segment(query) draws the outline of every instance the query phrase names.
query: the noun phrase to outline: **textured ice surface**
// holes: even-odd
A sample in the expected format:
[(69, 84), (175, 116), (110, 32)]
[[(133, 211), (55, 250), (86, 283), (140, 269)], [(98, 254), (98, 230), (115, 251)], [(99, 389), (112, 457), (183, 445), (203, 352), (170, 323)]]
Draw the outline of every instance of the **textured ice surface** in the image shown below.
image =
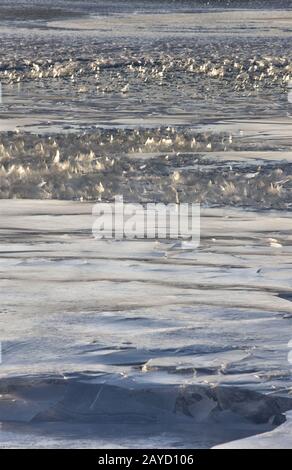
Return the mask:
[(215, 448), (230, 449), (291, 449), (291, 411), (287, 415), (287, 422), (286, 422), (278, 428), (272, 432), (265, 433), (261, 435), (237, 441), (231, 442), (217, 447)]
[(1, 440), (7, 446), (26, 446), (30, 435), (35, 435), (33, 446), (44, 446), (44, 433), (50, 437), (47, 446), (128, 446), (134, 434), (142, 434), (146, 446), (207, 447), (273, 429), (285, 420), (284, 413), (291, 408), (291, 365), (288, 361), (288, 343), (291, 338), (291, 223), (290, 214), (284, 212), (260, 213), (227, 209), (207, 209), (203, 211), (201, 248), (185, 250), (182, 245), (168, 241), (95, 241), (91, 233), (91, 203), (43, 201), (1, 201), (1, 310), (0, 315), (2, 350), (0, 419), (2, 423)]
[[(222, 444), (233, 446), (291, 447), (290, 415), (291, 403), (291, 365), (288, 359), (292, 317), (291, 258), (291, 107), (287, 101), (291, 74), (291, 12), (288, 1), (271, 9), (271, 2), (260, 2), (261, 11), (241, 8), (260, 6), (254, 2), (240, 2), (225, 12), (218, 2), (170, 2), (53, 1), (48, 8), (43, 2), (30, 1), (0, 2), (0, 198), (0, 276), (1, 292), (0, 325), (3, 358), (0, 368), (0, 446), (12, 447), (210, 447)], [(201, 202), (203, 207), (201, 248), (173, 241), (146, 241), (96, 242), (91, 235), (93, 202), (112, 200), (117, 193), (134, 202)]]
[[(177, 3), (180, 12), (174, 13), (173, 6), (168, 10), (165, 2), (153, 13), (153, 3), (107, 7), (106, 13), (99, 2), (90, 5), (91, 16), (80, 14), (81, 3), (75, 1), (70, 15), (67, 1), (60, 10), (60, 20), (51, 21), (57, 10), (35, 7), (19, 8), (25, 21), (13, 21), (4, 15), (0, 28), (0, 45), (5, 52), (0, 58), (0, 79), (2, 83), (0, 113), (0, 198), (13, 198), (111, 200), (115, 194), (122, 194), (130, 201), (199, 202), (208, 205), (226, 204), (246, 207), (286, 209), (290, 207), (291, 179), (291, 120), (289, 116), (288, 90), (292, 74), (290, 38), (291, 11), (262, 9), (260, 16), (257, 10), (204, 10)], [(241, 160), (242, 152), (254, 152), (248, 162)], [(225, 159), (217, 159), (223, 152)], [(264, 157), (269, 151), (269, 161)]]

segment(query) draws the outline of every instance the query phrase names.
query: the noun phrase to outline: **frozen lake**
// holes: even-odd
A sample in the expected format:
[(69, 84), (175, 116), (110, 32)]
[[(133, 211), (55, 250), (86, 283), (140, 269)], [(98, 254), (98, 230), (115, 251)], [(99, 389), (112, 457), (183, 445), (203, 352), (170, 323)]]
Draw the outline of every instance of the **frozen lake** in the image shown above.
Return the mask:
[[(288, 360), (292, 316), (291, 297), (291, 217), (285, 212), (261, 213), (231, 209), (205, 209), (202, 215), (202, 239), (200, 248), (193, 249), (168, 241), (96, 241), (91, 234), (92, 204), (42, 201), (1, 201), (1, 326), (2, 348), (0, 417), (2, 424), (3, 445), (44, 446), (47, 435), (51, 446), (129, 446), (137, 432), (146, 446), (204, 447), (269, 430), (284, 421), (284, 412), (291, 408), (291, 365)], [(40, 437), (29, 443), (32, 433)], [(143, 442), (134, 440), (137, 447)]]
[[(2, 358), (0, 369), (0, 447), (52, 447), (129, 448), (291, 447), (291, 420), (292, 400), (291, 373), (292, 308), (291, 133), (291, 104), (288, 99), (292, 76), (291, 40), (292, 12), (288, 1), (274, 8), (263, 2), (260, 11), (245, 1), (226, 11), (213, 2), (207, 9), (201, 1), (195, 7), (189, 2), (103, 2), (55, 1), (49, 8), (38, 2), (0, 2), (0, 212), (0, 282), (1, 286), (0, 335)], [(115, 195), (123, 195), (125, 202), (201, 203), (201, 246), (169, 240), (96, 241), (92, 235), (92, 206), (97, 202), (112, 201)]]

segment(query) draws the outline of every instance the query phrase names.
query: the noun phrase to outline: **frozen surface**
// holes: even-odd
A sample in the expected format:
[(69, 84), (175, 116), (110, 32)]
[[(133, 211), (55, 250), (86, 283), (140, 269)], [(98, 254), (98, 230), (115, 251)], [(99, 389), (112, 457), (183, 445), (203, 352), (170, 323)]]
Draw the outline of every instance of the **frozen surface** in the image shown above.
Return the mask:
[(207, 205), (230, 205), (268, 209), (289, 209), (291, 205), (291, 111), (288, 96), (292, 73), (291, 50), (291, 11), (284, 2), (276, 9), (262, 4), (261, 10), (245, 8), (247, 4), (237, 4), (237, 8), (218, 9), (218, 2), (211, 2), (212, 8), (204, 8), (204, 2), (161, 2), (105, 2), (84, 2), (59, 2), (49, 9), (38, 3), (22, 2), (10, 8), (0, 2), (0, 46), (3, 52), (0, 61), (1, 96), (0, 111), (0, 198), (111, 200), (115, 194), (122, 194), (130, 201), (197, 202)]
[[(53, 1), (49, 7), (39, 0), (0, 2), (0, 282), (1, 286), (0, 335), (2, 358), (0, 369), (0, 447), (202, 447), (227, 446), (291, 447), (291, 351), (292, 292), (291, 151), (291, 89), (292, 67), (291, 44), (291, 2), (237, 2), (223, 10), (222, 2), (186, 1)], [(95, 242), (91, 233), (93, 204), (97, 201), (112, 201), (117, 194), (132, 202), (198, 202), (203, 205), (201, 247), (168, 240), (148, 241)]]
[(169, 241), (95, 241), (91, 235), (92, 205), (87, 203), (46, 201), (1, 201), (1, 310), (0, 315), (2, 350), (0, 418), (2, 422), (1, 441), (8, 446), (26, 446), (31, 434), (37, 435), (29, 446), (44, 446), (44, 435), (49, 437), (46, 446), (130, 446), (134, 435), (141, 434), (146, 446), (207, 447), (272, 429), (285, 420), (284, 412), (292, 408), (291, 389), (291, 365), (288, 360), (292, 313), (291, 300), (291, 217), (286, 212), (260, 213), (231, 209), (205, 209), (202, 218), (202, 241), (199, 249), (184, 248), (182, 244)]
[(216, 447), (216, 448), (221, 449), (275, 449), (279, 450), (284, 449), (291, 449), (291, 417), (292, 419), (291, 412), (287, 414), (287, 422), (286, 422), (278, 428), (272, 432), (262, 434), (262, 435), (244, 439)]

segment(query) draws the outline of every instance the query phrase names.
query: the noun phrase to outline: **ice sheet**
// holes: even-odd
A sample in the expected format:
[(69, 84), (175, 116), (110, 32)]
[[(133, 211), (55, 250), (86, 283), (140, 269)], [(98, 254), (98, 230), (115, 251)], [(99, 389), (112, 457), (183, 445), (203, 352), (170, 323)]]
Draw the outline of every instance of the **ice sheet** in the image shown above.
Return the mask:
[[(283, 412), (291, 408), (291, 365), (288, 360), (292, 313), (291, 300), (291, 217), (286, 212), (260, 213), (231, 209), (204, 209), (202, 220), (202, 241), (199, 249), (184, 249), (183, 245), (167, 241), (96, 241), (91, 234), (92, 205), (87, 203), (48, 201), (1, 201), (1, 311), (0, 315), (2, 350), (0, 418), (3, 424), (3, 443), (20, 447), (32, 432), (38, 435), (34, 445), (42, 446), (43, 432), (52, 432), (51, 446), (57, 446), (55, 432), (60, 435), (59, 446), (85, 445), (80, 440), (85, 422), (95, 423), (94, 439), (101, 445), (109, 445), (122, 434), (135, 433), (139, 423), (146, 421), (145, 445), (154, 445), (147, 433), (154, 429), (158, 436), (164, 435), (160, 445), (168, 445), (175, 435), (180, 447), (183, 434), (176, 429), (179, 422), (193, 428), (186, 444), (203, 447), (268, 430), (285, 420)], [(15, 432), (23, 436), (9, 441), (11, 420), (20, 422)], [(112, 429), (104, 437), (97, 425), (101, 418)], [(73, 419), (80, 432), (72, 436), (66, 423)], [(272, 237), (277, 237), (279, 247), (273, 247)], [(47, 428), (43, 426), (46, 422), (60, 423)], [(210, 431), (211, 422), (217, 423), (216, 430)], [(109, 392), (100, 395), (106, 386)], [(201, 439), (199, 429), (205, 429)], [(110, 423), (115, 423), (114, 434)], [(125, 408), (120, 416), (119, 407)], [(91, 438), (87, 445), (94, 445)]]

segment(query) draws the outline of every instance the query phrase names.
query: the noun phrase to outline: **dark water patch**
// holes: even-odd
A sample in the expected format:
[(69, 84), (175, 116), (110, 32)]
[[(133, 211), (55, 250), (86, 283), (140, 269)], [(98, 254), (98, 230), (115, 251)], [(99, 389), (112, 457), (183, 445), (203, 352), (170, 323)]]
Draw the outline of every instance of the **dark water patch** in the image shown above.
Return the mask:
[(292, 407), (291, 400), (277, 397), (270, 397), (235, 387), (185, 386), (160, 386), (124, 384), (115, 384), (103, 383), (105, 378), (96, 376), (96, 381), (88, 378), (87, 383), (77, 378), (64, 380), (55, 378), (39, 378), (7, 379), (0, 384), (2, 396), (0, 412), (0, 419), (2, 423), (2, 433), (9, 430), (14, 433), (35, 434), (39, 437), (35, 441), (40, 442), (43, 429), (50, 436), (50, 428), (53, 434), (60, 442), (68, 436), (68, 425), (70, 425), (70, 439), (80, 439), (84, 432), (83, 427), (90, 425), (95, 441), (102, 438), (115, 439), (123, 434), (131, 438), (132, 431), (139, 428), (147, 444), (148, 434), (165, 431), (167, 440), (174, 432), (179, 439), (176, 445), (181, 448), (182, 428), (188, 437), (188, 442), (196, 442), (196, 447), (208, 447), (230, 440), (230, 434), (234, 439), (271, 430), (285, 421), (284, 413)]

